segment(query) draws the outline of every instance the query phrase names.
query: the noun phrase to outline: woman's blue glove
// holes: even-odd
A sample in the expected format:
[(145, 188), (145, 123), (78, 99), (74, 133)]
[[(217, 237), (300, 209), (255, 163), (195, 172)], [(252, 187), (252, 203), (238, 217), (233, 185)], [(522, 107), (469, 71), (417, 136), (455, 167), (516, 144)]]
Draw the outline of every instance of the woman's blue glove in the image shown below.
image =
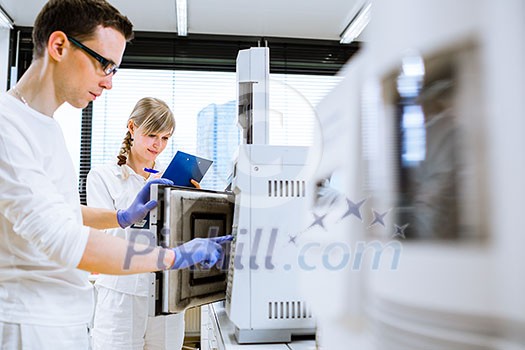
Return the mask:
[(228, 235), (226, 236), (207, 238), (196, 238), (178, 247), (172, 248), (175, 254), (175, 260), (171, 269), (183, 269), (194, 265), (199, 264), (204, 268), (212, 268), (219, 260), (223, 252), (223, 248), (221, 244), (232, 240), (234, 236)]
[(173, 181), (166, 179), (160, 178), (162, 179), (155, 179), (146, 183), (142, 189), (138, 193), (130, 207), (124, 210), (117, 210), (117, 220), (120, 226), (124, 228), (129, 226), (144, 219), (149, 211), (157, 206), (157, 201), (153, 200), (150, 200), (150, 186), (154, 184), (173, 185)]

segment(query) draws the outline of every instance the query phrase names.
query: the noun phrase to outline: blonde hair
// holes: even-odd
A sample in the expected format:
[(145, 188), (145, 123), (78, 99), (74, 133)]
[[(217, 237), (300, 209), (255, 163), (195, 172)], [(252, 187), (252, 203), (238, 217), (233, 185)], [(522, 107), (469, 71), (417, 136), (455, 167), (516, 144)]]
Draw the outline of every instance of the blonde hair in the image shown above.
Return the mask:
[[(173, 113), (165, 102), (159, 99), (150, 97), (146, 97), (139, 100), (136, 104), (128, 120), (128, 126), (131, 120), (137, 128), (137, 132), (140, 132), (145, 135), (148, 134), (155, 134), (168, 131), (172, 134), (175, 128), (175, 121)], [(117, 164), (120, 166), (125, 164), (130, 153), (133, 140), (130, 131), (128, 130), (124, 138), (118, 157), (117, 155), (118, 160)]]

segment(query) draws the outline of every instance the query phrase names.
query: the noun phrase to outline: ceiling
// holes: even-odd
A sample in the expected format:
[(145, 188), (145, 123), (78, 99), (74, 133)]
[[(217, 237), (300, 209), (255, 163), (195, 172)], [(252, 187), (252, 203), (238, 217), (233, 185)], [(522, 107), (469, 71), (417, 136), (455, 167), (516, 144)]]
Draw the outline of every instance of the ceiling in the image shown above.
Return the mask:
[[(357, 11), (362, 0), (255, 0), (188, 0), (188, 33), (261, 36), (338, 40), (341, 33)], [(134, 29), (138, 31), (153, 31), (176, 32), (176, 19), (175, 0), (108, 0), (134, 23)], [(37, 14), (46, 1), (42, 0), (0, 0), (0, 4), (18, 26), (32, 26)]]

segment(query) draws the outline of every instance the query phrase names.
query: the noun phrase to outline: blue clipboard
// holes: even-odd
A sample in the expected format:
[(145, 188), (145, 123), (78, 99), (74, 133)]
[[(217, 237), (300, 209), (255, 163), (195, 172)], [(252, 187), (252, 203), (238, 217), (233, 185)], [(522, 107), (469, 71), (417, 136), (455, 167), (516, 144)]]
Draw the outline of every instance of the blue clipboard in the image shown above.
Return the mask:
[(200, 182), (207, 171), (213, 162), (213, 161), (183, 152), (178, 151), (161, 177), (172, 180), (176, 186), (194, 187), (189, 180), (193, 179)]

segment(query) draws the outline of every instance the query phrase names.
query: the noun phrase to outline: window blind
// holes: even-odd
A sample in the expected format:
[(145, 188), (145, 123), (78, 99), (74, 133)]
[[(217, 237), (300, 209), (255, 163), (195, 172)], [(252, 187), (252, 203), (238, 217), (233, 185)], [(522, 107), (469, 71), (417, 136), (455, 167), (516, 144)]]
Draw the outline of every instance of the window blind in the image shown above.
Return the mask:
[[(214, 158), (212, 134), (209, 130), (209, 125), (204, 121), (207, 111), (214, 107), (226, 105), (229, 119), (234, 114), (235, 88), (235, 74), (228, 72), (212, 72), (171, 70), (120, 69), (118, 74), (114, 77), (112, 90), (108, 91), (93, 103), (93, 117), (91, 167), (116, 162), (116, 158), (127, 130), (127, 121), (134, 106), (139, 99), (147, 96), (159, 98), (165, 101), (174, 113), (176, 122), (175, 131), (164, 152), (159, 157), (157, 161), (167, 166), (177, 150), (198, 155), (207, 158)], [(219, 179), (207, 176), (207, 188), (217, 188)], [(238, 138), (233, 134), (233, 142), (238, 145)], [(200, 143), (211, 147), (198, 147)]]
[[(93, 103), (91, 167), (116, 161), (116, 157), (127, 129), (127, 120), (136, 102), (142, 97), (149, 96), (160, 98), (168, 104), (174, 113), (176, 120), (175, 132), (167, 147), (157, 160), (166, 166), (178, 150), (198, 155), (214, 161), (213, 167), (202, 181), (203, 188), (219, 190), (225, 189), (232, 167), (232, 158), (241, 139), (239, 130), (237, 126), (235, 72), (218, 72), (165, 70), (121, 69), (114, 78), (113, 89), (107, 92)], [(315, 105), (341, 78), (333, 76), (324, 76), (271, 74), (270, 83), (270, 143), (278, 145), (311, 145), (316, 122)]]
[[(113, 88), (82, 111), (80, 143), (79, 189), (82, 203), (85, 203), (85, 179), (90, 167), (114, 161), (126, 131), (126, 121), (134, 105), (141, 97), (152, 96), (165, 100), (175, 113), (177, 125), (175, 135), (159, 161), (167, 164), (177, 149), (198, 154), (216, 161), (202, 183), (206, 188), (223, 189), (231, 169), (231, 157), (240, 140), (235, 113), (235, 60), (239, 50), (257, 46), (268, 46), (270, 50), (270, 143), (282, 145), (306, 145), (311, 143), (313, 132), (317, 126), (315, 104), (337, 83), (338, 78), (334, 76), (343, 64), (359, 50), (359, 43), (342, 45), (335, 41), (283, 38), (274, 38), (193, 34), (183, 38), (173, 33), (145, 32), (135, 32), (135, 39), (127, 46), (119, 72), (114, 78)], [(19, 53), (14, 52), (17, 43), (13, 41), (10, 46), (10, 61), (13, 66), (18, 57), (19, 78), (31, 63), (32, 55), (31, 27), (15, 27), (10, 38), (19, 38)]]

